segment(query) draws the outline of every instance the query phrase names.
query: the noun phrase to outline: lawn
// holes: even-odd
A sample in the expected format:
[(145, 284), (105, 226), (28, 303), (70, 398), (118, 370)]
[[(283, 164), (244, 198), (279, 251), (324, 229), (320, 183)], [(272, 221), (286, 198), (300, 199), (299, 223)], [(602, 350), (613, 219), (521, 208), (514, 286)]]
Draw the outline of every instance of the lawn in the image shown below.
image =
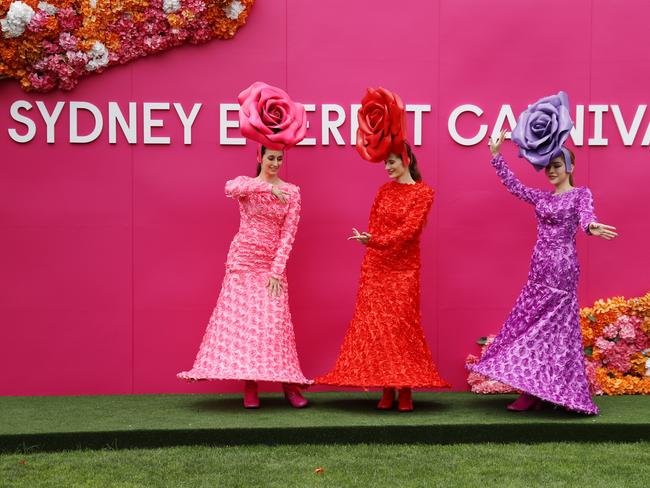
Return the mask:
[[(640, 443), (546, 443), (536, 444), (376, 445), (368, 444), (265, 446), (256, 445), (229, 447), (194, 446), (150, 449), (102, 450), (82, 450), (51, 453), (17, 453), (0, 455), (0, 487), (121, 487), (304, 487), (320, 486), (339, 487), (369, 486), (386, 487), (484, 487), (547, 486), (630, 487), (647, 486), (650, 475), (650, 443)], [(315, 473), (316, 468), (323, 468), (323, 473)]]

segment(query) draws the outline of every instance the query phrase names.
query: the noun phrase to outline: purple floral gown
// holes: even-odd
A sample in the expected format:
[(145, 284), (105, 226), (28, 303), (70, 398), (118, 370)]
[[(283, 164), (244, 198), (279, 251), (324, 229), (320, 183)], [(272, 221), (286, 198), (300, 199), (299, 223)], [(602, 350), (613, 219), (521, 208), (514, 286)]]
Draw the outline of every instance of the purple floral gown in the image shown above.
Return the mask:
[(578, 226), (588, 233), (589, 224), (597, 221), (593, 209), (590, 189), (579, 187), (558, 195), (524, 186), (511, 171), (499, 153), (490, 161), (507, 190), (520, 199), (534, 206), (537, 219), (537, 239), (533, 252), (528, 280), (498, 335), (486, 352), (480, 362), (470, 367), (471, 370), (548, 401), (582, 413), (597, 414), (598, 410), (591, 398), (585, 370), (577, 295), (579, 268), (576, 250), (576, 233)]

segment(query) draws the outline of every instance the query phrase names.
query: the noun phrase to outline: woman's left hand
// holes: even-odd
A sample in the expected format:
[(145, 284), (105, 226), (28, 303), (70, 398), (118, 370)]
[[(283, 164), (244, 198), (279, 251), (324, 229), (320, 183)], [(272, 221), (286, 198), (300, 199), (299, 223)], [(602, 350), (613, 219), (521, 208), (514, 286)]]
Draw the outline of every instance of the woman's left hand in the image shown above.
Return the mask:
[(355, 228), (353, 228), (353, 235), (349, 237), (348, 236), (348, 240), (355, 240), (359, 242), (364, 245), (367, 245), (372, 235), (366, 232), (361, 232), (361, 233)]
[(592, 235), (601, 237), (607, 240), (611, 240), (618, 236), (618, 232), (615, 232), (616, 228), (612, 226), (607, 225), (596, 222), (592, 222), (589, 226), (589, 230)]
[(283, 288), (282, 282), (277, 278), (273, 277), (271, 277), (268, 282), (267, 286), (269, 293), (270, 296), (273, 296), (278, 297), (282, 294)]

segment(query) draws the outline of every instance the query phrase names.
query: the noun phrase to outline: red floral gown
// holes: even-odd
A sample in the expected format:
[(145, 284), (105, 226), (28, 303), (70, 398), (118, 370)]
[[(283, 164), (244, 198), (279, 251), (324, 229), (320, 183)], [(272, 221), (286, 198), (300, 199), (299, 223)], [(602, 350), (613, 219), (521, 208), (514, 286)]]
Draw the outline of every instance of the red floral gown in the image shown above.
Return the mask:
[(329, 373), (316, 379), (316, 383), (329, 385), (369, 387), (414, 387), (425, 388), (450, 386), (439, 375), (426, 342), (420, 322), (420, 236), (433, 200), (433, 190), (424, 183), (408, 184), (389, 182), (379, 189), (371, 210), (369, 226), (371, 237), (362, 265), (360, 284), (357, 295), (355, 311), (334, 367)]

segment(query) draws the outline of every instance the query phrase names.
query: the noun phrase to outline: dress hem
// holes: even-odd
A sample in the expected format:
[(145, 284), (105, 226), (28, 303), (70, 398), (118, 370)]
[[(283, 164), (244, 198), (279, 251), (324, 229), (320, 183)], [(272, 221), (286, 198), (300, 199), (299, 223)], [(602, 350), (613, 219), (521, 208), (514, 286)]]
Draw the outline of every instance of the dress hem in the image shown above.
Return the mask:
[(360, 382), (355, 383), (343, 382), (321, 381), (318, 377), (313, 383), (314, 385), (359, 388), (388, 388), (392, 387), (397, 388), (451, 388), (452, 386), (448, 383), (443, 381), (435, 383), (418, 383), (416, 384), (412, 383), (406, 384), (402, 383), (380, 384), (375, 383), (371, 384), (363, 384)]
[(313, 384), (313, 381), (305, 378), (298, 380), (294, 378), (271, 377), (257, 376), (252, 375), (243, 377), (239, 376), (215, 375), (217, 376), (195, 375), (187, 373), (180, 373), (175, 376), (180, 379), (190, 382), (205, 381), (255, 381), (276, 382), (294, 384), (303, 385), (307, 386)]
[(537, 397), (544, 401), (549, 402), (575, 412), (591, 415), (598, 415), (599, 411), (598, 407), (594, 405), (594, 409), (590, 410), (589, 409), (570, 406), (564, 403), (552, 399), (547, 395), (536, 392), (527, 387), (523, 387), (518, 384), (509, 380), (505, 380), (498, 377), (497, 375), (481, 371), (476, 368), (479, 365), (470, 365), (466, 367), (469, 371), (477, 373), (487, 377), (492, 380), (498, 381), (517, 390)]

